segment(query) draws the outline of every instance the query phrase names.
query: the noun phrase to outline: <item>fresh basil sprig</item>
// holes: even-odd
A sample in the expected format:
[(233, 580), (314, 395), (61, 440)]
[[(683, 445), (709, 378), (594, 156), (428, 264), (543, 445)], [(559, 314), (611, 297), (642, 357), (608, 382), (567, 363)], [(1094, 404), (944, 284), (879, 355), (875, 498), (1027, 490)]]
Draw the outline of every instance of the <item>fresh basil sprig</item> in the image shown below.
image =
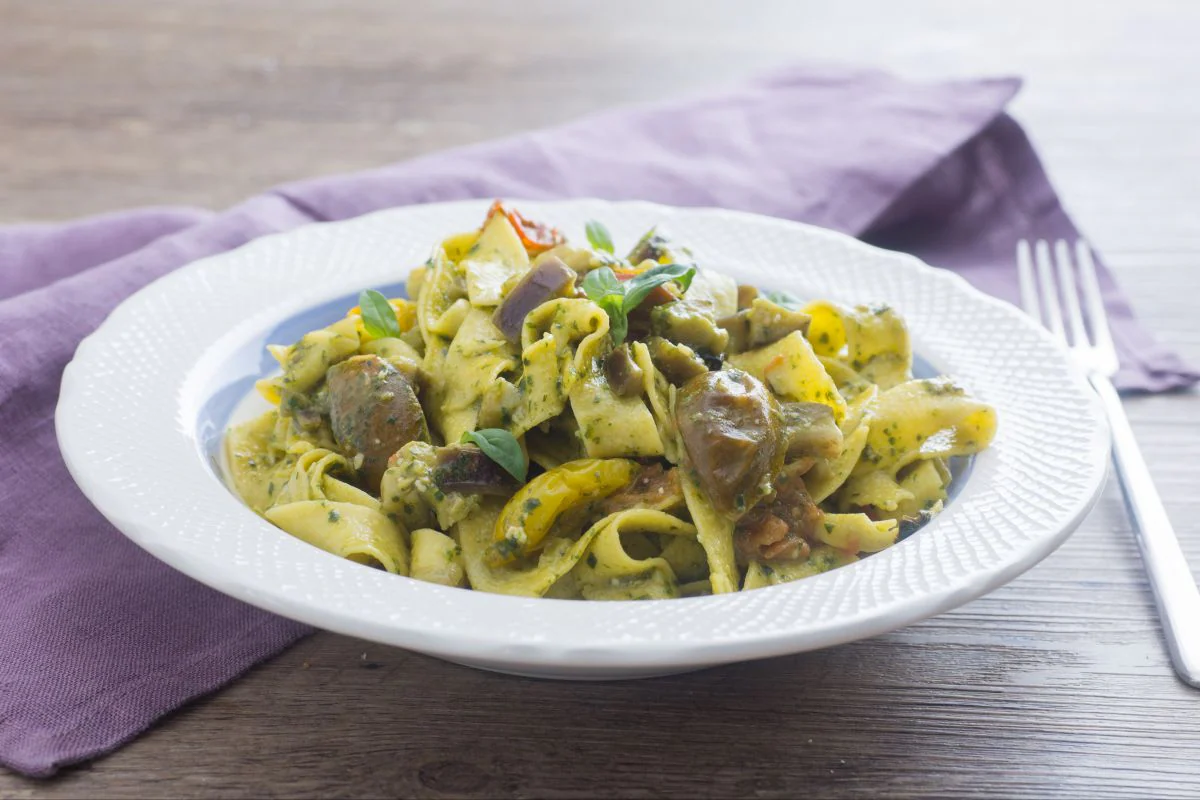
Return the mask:
[(676, 282), (682, 291), (687, 292), (696, 273), (696, 266), (681, 264), (666, 264), (654, 267), (632, 278), (626, 284), (626, 295), (625, 308), (628, 313), (639, 306), (647, 296), (654, 288), (672, 281)]
[(687, 291), (696, 272), (695, 266), (678, 264), (667, 264), (653, 267), (624, 282), (619, 281), (610, 267), (600, 267), (588, 273), (581, 284), (586, 296), (606, 312), (610, 320), (610, 332), (613, 342), (618, 345), (624, 341), (628, 331), (628, 315), (640, 305), (656, 287), (675, 281), (683, 291)]
[(588, 273), (581, 284), (586, 296), (606, 312), (610, 321), (610, 335), (615, 343), (620, 344), (627, 334), (627, 316), (624, 310), (625, 286), (619, 281), (610, 267), (600, 267)]
[(359, 304), (362, 321), (365, 329), (374, 338), (400, 337), (402, 333), (396, 316), (396, 312), (383, 294), (373, 289), (367, 289), (360, 293)]
[(490, 428), (463, 432), (460, 443), (474, 443), (489, 458), (520, 482), (525, 483), (528, 470), (528, 464), (519, 442), (509, 431), (503, 429)]
[(607, 228), (601, 222), (594, 220), (589, 220), (585, 226), (585, 231), (587, 239), (593, 249), (603, 251), (610, 253), (614, 253), (614, 247), (611, 236)]

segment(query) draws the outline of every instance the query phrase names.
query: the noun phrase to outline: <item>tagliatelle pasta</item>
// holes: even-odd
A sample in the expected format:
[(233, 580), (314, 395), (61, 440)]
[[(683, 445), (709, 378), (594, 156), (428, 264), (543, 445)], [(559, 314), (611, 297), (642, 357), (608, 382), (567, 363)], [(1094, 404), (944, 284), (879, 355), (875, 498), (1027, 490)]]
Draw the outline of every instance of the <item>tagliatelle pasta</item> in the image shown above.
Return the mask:
[(896, 310), (880, 305), (846, 306), (820, 299), (804, 304), (787, 295), (764, 292), (697, 265), (691, 253), (653, 229), (620, 258), (600, 225), (589, 225), (590, 249), (570, 244), (558, 233), (496, 203), (478, 230), (448, 236), (408, 279), (409, 298), (386, 298), (368, 291), (343, 319), (272, 348), (281, 372), (256, 384), (273, 410), (227, 431), (225, 446), (230, 485), (249, 507), (285, 532), (337, 556), (423, 581), (528, 597), (598, 600), (664, 599), (756, 589), (816, 575), (885, 549), (944, 508), (951, 478), (948, 459), (980, 452), (996, 434), (996, 413), (948, 378), (914, 380), (907, 328)]

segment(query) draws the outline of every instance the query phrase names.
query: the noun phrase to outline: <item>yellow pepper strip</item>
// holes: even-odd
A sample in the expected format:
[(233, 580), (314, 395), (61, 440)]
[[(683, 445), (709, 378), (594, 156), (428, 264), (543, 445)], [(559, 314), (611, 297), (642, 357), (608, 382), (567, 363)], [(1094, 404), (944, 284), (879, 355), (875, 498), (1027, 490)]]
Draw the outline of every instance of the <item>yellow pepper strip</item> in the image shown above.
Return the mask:
[(633, 479), (639, 468), (636, 462), (626, 459), (582, 459), (565, 463), (536, 477), (515, 494), (506, 504), (495, 524), (493, 544), (487, 558), (489, 565), (496, 566), (509, 562), (518, 556), (535, 551), (560, 515), (567, 510), (587, 502), (604, 498), (626, 485)]

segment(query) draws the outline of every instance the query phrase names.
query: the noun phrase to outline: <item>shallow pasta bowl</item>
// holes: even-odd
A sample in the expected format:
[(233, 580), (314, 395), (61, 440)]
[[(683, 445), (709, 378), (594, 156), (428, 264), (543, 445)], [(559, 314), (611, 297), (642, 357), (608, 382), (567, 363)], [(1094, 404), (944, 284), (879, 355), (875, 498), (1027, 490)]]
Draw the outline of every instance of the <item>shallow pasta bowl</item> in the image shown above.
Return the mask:
[(619, 243), (631, 242), (655, 224), (695, 251), (699, 262), (751, 284), (849, 303), (886, 302), (896, 307), (909, 324), (915, 349), (926, 369), (950, 374), (999, 411), (999, 435), (955, 482), (951, 503), (933, 522), (896, 546), (851, 565), (791, 584), (729, 595), (646, 602), (585, 602), (507, 597), (423, 583), (338, 559), (280, 531), (243, 506), (222, 482), (218, 441), (254, 381), (275, 369), (265, 344), (288, 342), (343, 315), (363, 287), (399, 289), (409, 267), (422, 261), (443, 236), (477, 226), (489, 203), (475, 201), (408, 207), (270, 236), (177, 270), (130, 297), (82, 344), (64, 375), (56, 422), (63, 457), (82, 491), (119, 530), (155, 556), (199, 581), (251, 604), (317, 626), (487, 669), (558, 678), (618, 678), (667, 673), (824, 647), (886, 632), (960, 605), (1013, 579), (1054, 550), (1080, 522), (1098, 495), (1106, 472), (1107, 432), (1094, 396), (1054, 340), (1015, 308), (977, 292), (957, 276), (821, 228), (719, 209), (676, 209), (642, 202), (515, 202), (515, 206), (581, 241), (586, 220), (603, 220)]

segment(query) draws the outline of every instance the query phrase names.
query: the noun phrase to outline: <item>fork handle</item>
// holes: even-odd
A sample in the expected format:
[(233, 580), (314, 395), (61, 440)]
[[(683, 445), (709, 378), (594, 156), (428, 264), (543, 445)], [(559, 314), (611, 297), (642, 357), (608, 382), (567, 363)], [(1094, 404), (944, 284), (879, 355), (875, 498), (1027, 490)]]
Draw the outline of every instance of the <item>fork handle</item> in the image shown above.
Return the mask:
[(1200, 593), (1135, 438), (1119, 396), (1108, 378), (1097, 373), (1088, 377), (1105, 407), (1112, 433), (1113, 457), (1131, 516), (1135, 522), (1136, 536), (1159, 612), (1164, 634), (1175, 669), (1181, 678), (1190, 685), (1200, 688)]

